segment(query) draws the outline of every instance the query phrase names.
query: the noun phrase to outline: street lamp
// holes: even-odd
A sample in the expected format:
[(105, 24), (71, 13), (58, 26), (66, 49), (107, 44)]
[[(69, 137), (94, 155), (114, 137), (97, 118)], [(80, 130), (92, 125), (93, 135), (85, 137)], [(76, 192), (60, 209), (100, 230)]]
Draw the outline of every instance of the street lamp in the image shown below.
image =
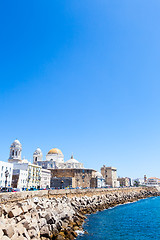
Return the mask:
[(6, 177), (5, 184), (5, 189), (7, 186), (7, 179), (9, 175), (9, 173), (7, 169), (5, 172), (5, 179)]
[(63, 190), (63, 185), (64, 181), (62, 179), (61, 183), (61, 187)]

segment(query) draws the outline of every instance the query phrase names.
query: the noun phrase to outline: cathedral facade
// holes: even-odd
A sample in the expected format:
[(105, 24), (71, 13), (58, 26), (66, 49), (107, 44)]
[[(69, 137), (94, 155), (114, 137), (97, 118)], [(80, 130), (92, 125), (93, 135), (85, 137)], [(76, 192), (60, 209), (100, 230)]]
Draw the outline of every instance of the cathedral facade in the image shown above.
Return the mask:
[(33, 154), (33, 163), (38, 165), (42, 167), (42, 168), (49, 169), (68, 169), (73, 168), (80, 169), (84, 168), (82, 163), (81, 163), (75, 159), (74, 158), (72, 154), (71, 158), (68, 161), (64, 162), (64, 156), (62, 152), (62, 151), (57, 148), (54, 148), (49, 151), (46, 156), (46, 160), (43, 160), (43, 156), (42, 152), (40, 148), (37, 148)]

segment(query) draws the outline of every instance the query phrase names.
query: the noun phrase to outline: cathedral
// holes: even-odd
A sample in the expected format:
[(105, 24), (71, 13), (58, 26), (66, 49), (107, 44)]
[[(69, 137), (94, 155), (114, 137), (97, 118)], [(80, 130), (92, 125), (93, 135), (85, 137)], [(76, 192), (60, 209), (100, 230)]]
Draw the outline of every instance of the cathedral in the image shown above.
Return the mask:
[[(45, 169), (80, 169), (84, 168), (82, 163), (81, 163), (75, 159), (74, 158), (72, 154), (71, 158), (68, 161), (64, 162), (64, 156), (62, 152), (58, 148), (54, 148), (49, 151), (46, 156), (46, 158), (47, 159), (43, 160), (43, 156), (42, 152), (40, 148), (37, 148), (33, 154), (33, 164), (40, 166)], [(11, 163), (27, 163), (28, 161), (29, 160), (23, 159), (22, 160), (21, 154), (22, 150), (22, 146), (20, 142), (17, 139), (11, 144), (9, 157), (8, 162)]]
[(46, 160), (43, 160), (43, 157), (42, 152), (40, 148), (37, 148), (34, 153), (33, 156), (33, 163), (36, 164), (37, 164), (43, 168), (48, 169), (68, 169), (73, 168), (80, 169), (84, 168), (82, 163), (78, 162), (75, 158), (74, 160), (73, 154), (71, 157), (68, 161), (64, 162), (64, 156), (62, 152), (58, 148), (54, 148), (49, 151), (46, 156)]
[[(27, 185), (27, 188), (33, 187), (37, 188), (47, 186), (55, 188), (64, 188), (68, 187), (77, 188), (87, 188), (104, 187), (104, 177), (99, 173), (92, 169), (88, 169), (84, 168), (83, 164), (78, 161), (74, 158), (72, 153), (70, 160), (64, 161), (64, 156), (61, 150), (57, 148), (51, 149), (46, 155), (45, 161), (43, 159), (43, 155), (41, 149), (39, 148), (36, 149), (33, 154), (33, 163), (31, 163), (26, 159), (22, 159), (21, 155), (22, 153), (22, 146), (20, 142), (16, 139), (10, 146), (10, 152), (8, 162), (13, 164), (14, 172), (20, 171), (18, 178), (15, 173), (12, 179), (20, 179), (20, 175), (24, 174), (24, 170), (27, 175), (27, 179), (24, 179)], [(47, 183), (46, 181), (47, 178)]]

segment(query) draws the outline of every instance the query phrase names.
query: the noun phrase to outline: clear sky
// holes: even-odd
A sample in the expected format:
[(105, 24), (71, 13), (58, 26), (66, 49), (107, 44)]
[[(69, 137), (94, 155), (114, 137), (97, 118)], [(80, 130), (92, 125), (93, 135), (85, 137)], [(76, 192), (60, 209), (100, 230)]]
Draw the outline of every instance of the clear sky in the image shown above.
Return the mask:
[(160, 177), (160, 45), (160, 1), (136, 0), (132, 1), (124, 0), (116, 0), (112, 1), (104, 0), (50, 0), (44, 1), (40, 0), (16, 1), (0, 1), (0, 160), (7, 161), (9, 154), (9, 148), (14, 139), (19, 139), (23, 147), (22, 155), (31, 160), (32, 154), (37, 147), (41, 147), (44, 157), (53, 146), (61, 149), (65, 156), (65, 160), (69, 159), (72, 152), (77, 160), (83, 162), (85, 167), (99, 170), (102, 164), (117, 167), (119, 176), (142, 177), (146, 173), (148, 177), (155, 176)]

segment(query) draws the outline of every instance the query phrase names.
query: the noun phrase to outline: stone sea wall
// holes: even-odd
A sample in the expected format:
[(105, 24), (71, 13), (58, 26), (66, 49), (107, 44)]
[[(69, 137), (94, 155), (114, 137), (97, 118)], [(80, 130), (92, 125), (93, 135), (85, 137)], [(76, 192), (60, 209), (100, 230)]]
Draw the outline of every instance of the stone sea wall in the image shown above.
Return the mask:
[(125, 188), (121, 189), (104, 189), (62, 190), (37, 191), (33, 192), (11, 193), (4, 193), (0, 194), (0, 240), (25, 240), (36, 239), (40, 240), (51, 239), (61, 240), (66, 239), (71, 240), (77, 238), (77, 232), (82, 229), (82, 225), (86, 218), (86, 214), (94, 213), (97, 211), (101, 211), (110, 207), (127, 202), (132, 202), (142, 198), (145, 198), (153, 196), (159, 196), (159, 193), (156, 188)]

